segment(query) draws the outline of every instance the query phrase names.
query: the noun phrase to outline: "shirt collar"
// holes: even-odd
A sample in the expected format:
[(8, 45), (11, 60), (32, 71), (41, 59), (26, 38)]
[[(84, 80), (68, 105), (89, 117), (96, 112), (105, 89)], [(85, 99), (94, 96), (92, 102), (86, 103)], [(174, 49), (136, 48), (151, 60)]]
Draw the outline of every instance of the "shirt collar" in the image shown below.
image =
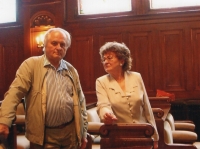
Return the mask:
[[(135, 86), (136, 87), (138, 86), (135, 80), (136, 79), (131, 79), (131, 73), (130, 75), (129, 71), (125, 71), (127, 72), (124, 72), (125, 83), (126, 89), (126, 95), (129, 95), (131, 91), (132, 92), (136, 91), (135, 90)], [(110, 75), (109, 76), (109, 88), (115, 90), (116, 93), (120, 92), (122, 94), (120, 95), (125, 95), (125, 94), (120, 87), (116, 80)]]
[[(61, 59), (59, 69), (58, 67), (57, 71), (66, 69), (67, 70), (68, 70), (67, 66), (64, 61), (65, 60)], [(47, 66), (51, 66), (55, 68), (49, 61), (45, 55), (44, 58), (44, 67)]]

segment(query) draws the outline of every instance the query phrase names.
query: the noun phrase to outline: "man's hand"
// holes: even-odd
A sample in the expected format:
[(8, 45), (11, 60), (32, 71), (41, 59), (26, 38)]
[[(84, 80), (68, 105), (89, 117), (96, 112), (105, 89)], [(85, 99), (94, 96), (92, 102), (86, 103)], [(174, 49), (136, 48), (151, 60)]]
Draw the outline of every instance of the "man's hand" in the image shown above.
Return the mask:
[(86, 138), (82, 138), (82, 140), (80, 141), (82, 141), (80, 149), (85, 149), (88, 141), (87, 140)]
[(8, 126), (4, 124), (0, 124), (0, 135), (1, 135), (6, 139), (7, 139), (9, 132), (9, 127)]
[(154, 141), (154, 149), (158, 149), (158, 141)]

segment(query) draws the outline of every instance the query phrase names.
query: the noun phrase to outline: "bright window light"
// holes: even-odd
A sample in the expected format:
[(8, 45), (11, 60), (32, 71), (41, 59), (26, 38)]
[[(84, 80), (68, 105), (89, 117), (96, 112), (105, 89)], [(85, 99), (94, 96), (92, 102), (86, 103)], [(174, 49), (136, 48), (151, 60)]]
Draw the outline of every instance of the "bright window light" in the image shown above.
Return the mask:
[(16, 0), (0, 0), (0, 23), (3, 23), (16, 22)]
[(98, 14), (107, 13), (122, 12), (131, 11), (132, 9), (131, 4), (131, 0), (79, 0), (79, 6), (80, 10), (79, 14)]
[(151, 2), (151, 9), (167, 8), (183, 7), (192, 6), (200, 6), (200, 0), (150, 0)]

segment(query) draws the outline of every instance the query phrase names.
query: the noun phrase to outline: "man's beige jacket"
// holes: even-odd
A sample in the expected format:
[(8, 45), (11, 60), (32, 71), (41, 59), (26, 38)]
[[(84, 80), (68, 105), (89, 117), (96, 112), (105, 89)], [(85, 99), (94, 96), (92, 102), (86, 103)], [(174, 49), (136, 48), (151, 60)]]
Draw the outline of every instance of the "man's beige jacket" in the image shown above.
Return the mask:
[[(47, 97), (45, 75), (47, 74), (48, 68), (44, 67), (44, 61), (45, 55), (37, 56), (29, 58), (23, 62), (17, 71), (16, 76), (9, 89), (5, 94), (4, 100), (3, 100), (1, 108), (1, 112), (0, 123), (7, 124), (5, 125), (11, 126), (12, 122), (15, 117), (17, 105), (20, 103), (23, 98), (25, 98), (25, 116), (26, 136), (30, 142), (42, 145), (44, 140), (45, 121), (46, 103), (46, 95)], [(77, 136), (80, 145), (82, 137), (86, 138), (87, 132), (87, 124), (88, 126), (87, 119), (86, 104), (84, 95), (82, 91), (80, 83), (78, 74), (76, 70), (72, 65), (65, 61), (64, 61), (68, 69), (63, 75), (69, 76), (73, 83), (74, 91), (73, 95), (74, 105), (74, 113)]]

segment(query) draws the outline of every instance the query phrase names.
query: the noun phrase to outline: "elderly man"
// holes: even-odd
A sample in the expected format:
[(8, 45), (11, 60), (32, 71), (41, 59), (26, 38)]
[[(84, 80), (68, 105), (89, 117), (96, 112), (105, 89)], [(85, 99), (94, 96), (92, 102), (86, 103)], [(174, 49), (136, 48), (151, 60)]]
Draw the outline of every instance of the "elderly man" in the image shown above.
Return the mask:
[(69, 63), (63, 59), (67, 51), (71, 44), (71, 39), (70, 35), (66, 30), (59, 28), (53, 28), (48, 30), (44, 39), (44, 55), (29, 58), (24, 61), (16, 72), (16, 76), (9, 89), (6, 93), (1, 107), (0, 128), (0, 134), (6, 138), (9, 132), (9, 128), (15, 117), (17, 104), (18, 105), (25, 96), (25, 103), (26, 107), (25, 111), (26, 115), (25, 121), (26, 125), (26, 136), (36, 149), (62, 149), (76, 149), (78, 148), (85, 149), (87, 141), (86, 137), (87, 133), (87, 116), (84, 95), (80, 83), (78, 74), (75, 68)]

